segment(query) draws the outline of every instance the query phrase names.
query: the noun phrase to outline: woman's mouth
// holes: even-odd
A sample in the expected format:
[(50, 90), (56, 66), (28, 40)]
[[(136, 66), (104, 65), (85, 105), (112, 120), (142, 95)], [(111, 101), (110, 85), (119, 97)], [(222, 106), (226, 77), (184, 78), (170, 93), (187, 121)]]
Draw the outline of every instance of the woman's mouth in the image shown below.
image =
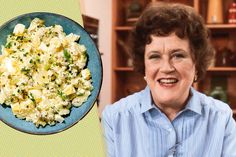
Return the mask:
[(178, 82), (178, 79), (174, 78), (161, 78), (163, 79), (158, 79), (158, 82), (162, 85), (172, 85)]

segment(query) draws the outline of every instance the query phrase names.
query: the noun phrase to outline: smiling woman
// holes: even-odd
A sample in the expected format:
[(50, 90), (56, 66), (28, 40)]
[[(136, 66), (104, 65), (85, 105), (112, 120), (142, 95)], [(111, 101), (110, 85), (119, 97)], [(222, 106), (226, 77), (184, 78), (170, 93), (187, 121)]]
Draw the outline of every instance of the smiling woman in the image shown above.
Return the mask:
[(133, 55), (134, 66), (136, 70), (142, 73), (147, 83), (147, 87), (143, 90), (118, 101), (112, 105), (106, 107), (103, 113), (102, 120), (104, 128), (104, 134), (107, 144), (108, 156), (137, 157), (141, 157), (145, 156), (152, 157), (156, 156), (161, 157), (171, 157), (175, 156), (188, 157), (206, 157), (210, 156), (219, 157), (223, 157), (236, 156), (233, 146), (236, 146), (236, 124), (232, 116), (232, 112), (228, 105), (224, 103), (196, 91), (192, 86), (193, 83), (202, 79), (214, 55), (214, 51), (209, 41), (208, 31), (203, 22), (202, 18), (195, 12), (193, 8), (180, 4), (172, 4), (157, 2), (149, 5), (140, 17), (132, 33), (131, 40)]

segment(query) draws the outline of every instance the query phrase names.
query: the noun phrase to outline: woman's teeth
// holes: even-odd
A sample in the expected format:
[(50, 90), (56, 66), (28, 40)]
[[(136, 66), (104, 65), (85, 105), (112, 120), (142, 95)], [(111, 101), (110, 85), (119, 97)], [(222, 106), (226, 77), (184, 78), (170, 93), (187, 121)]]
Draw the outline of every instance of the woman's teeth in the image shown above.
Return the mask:
[(176, 79), (160, 79), (159, 82), (163, 84), (170, 84), (178, 82), (178, 80)]

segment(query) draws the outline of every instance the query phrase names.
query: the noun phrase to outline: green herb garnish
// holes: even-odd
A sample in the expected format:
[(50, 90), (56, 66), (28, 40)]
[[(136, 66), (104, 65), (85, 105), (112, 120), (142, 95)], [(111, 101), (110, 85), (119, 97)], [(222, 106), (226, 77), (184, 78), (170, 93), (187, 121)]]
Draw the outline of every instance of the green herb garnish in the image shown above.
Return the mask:
[(30, 100), (34, 103), (36, 103), (36, 101), (32, 93), (31, 92), (28, 96)]
[(63, 54), (64, 54), (64, 58), (65, 58), (67, 62), (72, 63), (72, 60), (71, 55), (65, 48)]
[(66, 100), (67, 98), (67, 97), (63, 92), (58, 90), (57, 93), (62, 99), (62, 100)]

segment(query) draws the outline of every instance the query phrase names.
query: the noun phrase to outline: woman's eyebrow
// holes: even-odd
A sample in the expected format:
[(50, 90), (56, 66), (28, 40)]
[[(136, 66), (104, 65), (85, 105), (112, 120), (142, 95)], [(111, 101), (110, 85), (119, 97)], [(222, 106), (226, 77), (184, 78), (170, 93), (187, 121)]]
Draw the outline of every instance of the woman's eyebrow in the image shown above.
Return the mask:
[(152, 53), (160, 53), (160, 51), (156, 50), (152, 50), (148, 52)]
[(178, 48), (176, 49), (174, 49), (170, 50), (170, 53), (181, 52), (187, 53), (185, 52), (188, 52), (183, 49), (179, 48)]
[(146, 53), (148, 54), (160, 54), (160, 51), (156, 50), (151, 50)]

